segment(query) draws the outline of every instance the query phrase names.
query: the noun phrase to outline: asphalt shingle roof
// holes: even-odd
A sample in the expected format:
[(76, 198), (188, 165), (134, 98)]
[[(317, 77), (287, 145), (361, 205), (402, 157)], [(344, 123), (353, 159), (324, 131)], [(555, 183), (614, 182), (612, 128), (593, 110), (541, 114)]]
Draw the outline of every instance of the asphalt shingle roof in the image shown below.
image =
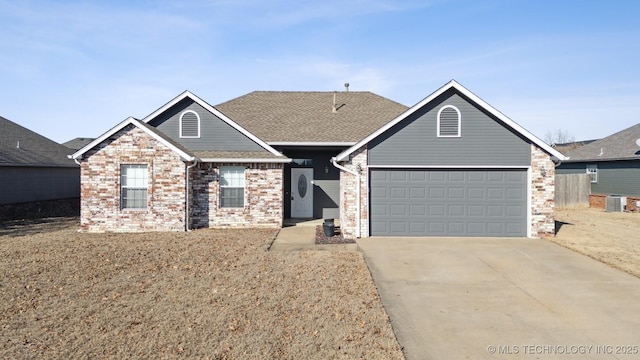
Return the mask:
[(93, 138), (86, 138), (80, 137), (73, 139), (61, 144), (73, 150), (78, 150), (92, 142), (92, 141), (96, 139)]
[(408, 107), (370, 92), (335, 92), (337, 111), (333, 111), (334, 92), (298, 92), (256, 91), (217, 105), (216, 108), (241, 126), (268, 143), (275, 142), (357, 142), (375, 131), (383, 125), (408, 109)]
[(25, 166), (48, 167), (77, 167), (78, 165), (72, 160), (66, 157), (74, 151), (66, 147), (0, 116), (0, 166)]
[(640, 123), (633, 126), (599, 140), (590, 143), (572, 151), (567, 154), (570, 158), (567, 162), (588, 161), (604, 161), (640, 159), (640, 147), (635, 143), (640, 137)]

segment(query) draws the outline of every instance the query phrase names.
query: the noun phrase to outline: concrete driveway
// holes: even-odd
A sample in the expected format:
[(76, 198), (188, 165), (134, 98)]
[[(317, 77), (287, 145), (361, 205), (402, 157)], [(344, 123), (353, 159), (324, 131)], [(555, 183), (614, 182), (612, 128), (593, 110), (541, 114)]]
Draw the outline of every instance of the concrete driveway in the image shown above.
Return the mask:
[(357, 243), (362, 250), (400, 343), (408, 359), (640, 359), (640, 279), (544, 240), (512, 238), (374, 238), (361, 238)]

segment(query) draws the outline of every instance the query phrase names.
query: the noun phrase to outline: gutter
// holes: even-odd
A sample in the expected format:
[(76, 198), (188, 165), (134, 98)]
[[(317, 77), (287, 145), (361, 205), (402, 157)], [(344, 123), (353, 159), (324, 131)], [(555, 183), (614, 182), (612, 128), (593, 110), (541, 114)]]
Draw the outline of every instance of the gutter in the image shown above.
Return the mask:
[(356, 237), (361, 239), (361, 176), (360, 171), (354, 171), (347, 168), (338, 164), (335, 157), (332, 157), (331, 160), (332, 164), (337, 168), (341, 170), (349, 173), (356, 176), (357, 188), (357, 220)]
[(185, 170), (186, 174), (185, 193), (185, 231), (188, 232), (192, 230), (189, 227), (188, 218), (189, 220), (189, 170), (194, 167), (198, 164), (198, 159), (194, 158), (190, 160), (193, 161), (193, 164), (186, 166)]

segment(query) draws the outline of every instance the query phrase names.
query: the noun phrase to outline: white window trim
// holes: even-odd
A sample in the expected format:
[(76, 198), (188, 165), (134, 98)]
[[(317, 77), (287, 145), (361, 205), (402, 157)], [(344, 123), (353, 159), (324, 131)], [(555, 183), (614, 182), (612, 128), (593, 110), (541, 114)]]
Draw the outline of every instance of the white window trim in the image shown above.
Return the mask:
[(238, 188), (240, 187), (230, 186), (230, 187), (222, 185), (222, 181), (219, 182), (219, 198), (218, 205), (220, 209), (240, 209), (245, 207), (247, 203), (246, 180), (246, 172), (247, 168), (243, 166), (236, 166), (230, 165), (228, 166), (221, 166), (219, 169), (219, 175), (220, 181), (222, 178), (223, 168), (243, 168), (243, 173), (244, 177), (243, 182), (243, 202), (242, 206), (238, 207), (228, 206), (223, 206), (222, 201), (222, 190), (225, 188)]
[[(120, 181), (120, 210), (125, 211), (147, 211), (149, 207), (149, 164), (142, 164), (128, 163), (126, 164), (120, 164), (120, 176), (119, 174)], [(132, 186), (125, 186), (122, 182), (122, 172), (124, 167), (128, 167), (131, 166), (137, 166), (144, 167), (147, 172), (146, 177), (146, 182), (145, 186), (138, 186), (140, 187)], [(124, 207), (124, 188), (137, 189), (146, 189), (146, 197), (144, 207)]]
[[(452, 105), (445, 105), (438, 111), (437, 116), (437, 137), (461, 137), (461, 113), (458, 108)], [(448, 108), (454, 109), (457, 113), (458, 117), (457, 131), (458, 129), (457, 135), (441, 135), (440, 128), (440, 122), (441, 114), (443, 110), (447, 109)]]
[(598, 183), (598, 169), (597, 164), (587, 164), (586, 167), (586, 174), (589, 175), (590, 175), (590, 183)]
[[(179, 120), (179, 137), (182, 138), (200, 138), (200, 133), (201, 121), (200, 117), (198, 113), (192, 110), (187, 110), (182, 113), (181, 114)], [(183, 136), (183, 118), (185, 114), (190, 113), (191, 113), (195, 114), (198, 122), (198, 126), (197, 128), (198, 132), (197, 136)]]

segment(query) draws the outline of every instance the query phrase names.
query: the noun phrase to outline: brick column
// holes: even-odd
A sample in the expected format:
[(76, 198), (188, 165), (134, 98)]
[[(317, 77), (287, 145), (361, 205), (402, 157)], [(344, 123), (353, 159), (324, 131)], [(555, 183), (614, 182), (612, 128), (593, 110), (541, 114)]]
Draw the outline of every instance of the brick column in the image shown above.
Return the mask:
[(532, 144), (531, 147), (531, 188), (532, 192), (531, 197), (531, 235), (534, 237), (541, 237), (554, 235), (555, 231), (554, 209), (555, 193), (555, 165), (551, 159), (550, 155)]
[(369, 237), (368, 210), (368, 189), (367, 152), (366, 147), (362, 147), (351, 155), (348, 162), (342, 165), (349, 170), (356, 171), (360, 168), (360, 183), (358, 184), (356, 180), (357, 177), (349, 172), (341, 171), (340, 176), (340, 226), (342, 234), (345, 238), (354, 239), (357, 235), (357, 223), (358, 209), (357, 186), (360, 186), (360, 203), (361, 207), (360, 216), (360, 237)]

